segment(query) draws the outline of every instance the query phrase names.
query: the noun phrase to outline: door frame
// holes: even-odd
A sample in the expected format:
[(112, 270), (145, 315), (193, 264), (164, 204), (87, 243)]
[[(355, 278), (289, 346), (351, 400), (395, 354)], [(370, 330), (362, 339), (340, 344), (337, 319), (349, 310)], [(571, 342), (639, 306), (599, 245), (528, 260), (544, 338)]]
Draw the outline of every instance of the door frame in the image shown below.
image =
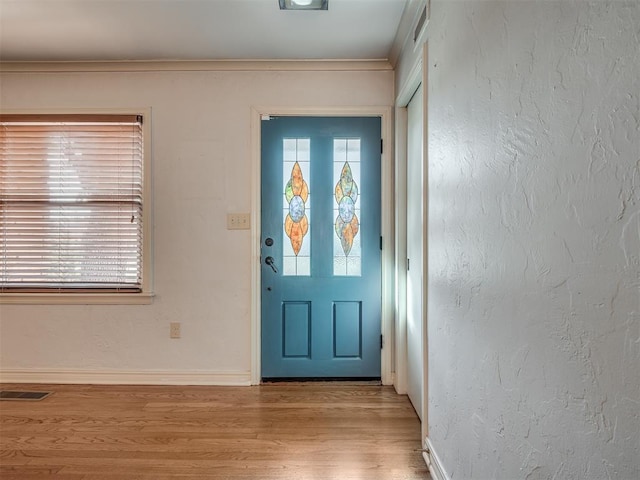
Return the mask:
[(396, 124), (395, 136), (396, 140), (396, 170), (395, 183), (398, 211), (395, 228), (396, 241), (397, 287), (397, 315), (395, 321), (395, 327), (397, 338), (396, 369), (396, 389), (398, 393), (407, 393), (407, 272), (406, 268), (407, 256), (407, 223), (406, 204), (407, 200), (408, 132), (408, 105), (418, 87), (422, 84), (423, 92), (423, 177), (424, 187), (423, 210), (423, 267), (422, 332), (423, 375), (421, 438), (426, 440), (429, 430), (428, 397), (429, 358), (428, 351), (428, 304), (429, 272), (428, 266), (429, 250), (428, 242), (429, 202), (428, 112), (428, 40), (420, 44), (420, 51), (409, 73), (396, 98), (395, 114)]
[(382, 278), (381, 334), (385, 340), (381, 353), (381, 380), (384, 385), (391, 385), (394, 381), (392, 372), (394, 347), (393, 326), (395, 290), (394, 285), (395, 268), (394, 261), (394, 200), (393, 196), (394, 178), (394, 165), (393, 161), (394, 143), (392, 116), (393, 107), (380, 106), (362, 107), (306, 107), (252, 106), (251, 111), (251, 174), (252, 188), (251, 213), (251, 385), (259, 385), (261, 381), (261, 267), (260, 263), (261, 229), (261, 126), (262, 116), (320, 116), (381, 117), (381, 136), (384, 146), (381, 158), (381, 225), (383, 240), (383, 245), (381, 258)]

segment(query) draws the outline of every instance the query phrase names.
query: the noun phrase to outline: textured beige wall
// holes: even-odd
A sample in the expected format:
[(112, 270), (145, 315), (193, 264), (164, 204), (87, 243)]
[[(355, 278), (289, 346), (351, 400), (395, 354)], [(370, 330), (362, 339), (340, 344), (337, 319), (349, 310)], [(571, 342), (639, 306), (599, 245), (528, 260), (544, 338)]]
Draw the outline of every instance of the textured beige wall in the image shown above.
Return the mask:
[(640, 4), (636, 1), (431, 1), (428, 66), (429, 240), (428, 311), (429, 355), (429, 436), (451, 479), (640, 479), (640, 153)]
[[(144, 374), (155, 374), (158, 381), (171, 378), (171, 373), (188, 375), (202, 373), (218, 380), (217, 374), (249, 379), (250, 362), (251, 252), (249, 231), (226, 231), (226, 213), (251, 211), (251, 106), (308, 107), (344, 107), (389, 106), (393, 103), (393, 72), (389, 71), (307, 71), (173, 72), (65, 73), (5, 73), (0, 76), (0, 105), (5, 109), (152, 107), (155, 299), (152, 305), (130, 306), (52, 306), (0, 305), (0, 362), (4, 371), (42, 372), (55, 376), (57, 371), (79, 380), (91, 381), (91, 372), (103, 373), (93, 378), (108, 381), (146, 378)], [(169, 339), (169, 322), (182, 322), (182, 339)]]

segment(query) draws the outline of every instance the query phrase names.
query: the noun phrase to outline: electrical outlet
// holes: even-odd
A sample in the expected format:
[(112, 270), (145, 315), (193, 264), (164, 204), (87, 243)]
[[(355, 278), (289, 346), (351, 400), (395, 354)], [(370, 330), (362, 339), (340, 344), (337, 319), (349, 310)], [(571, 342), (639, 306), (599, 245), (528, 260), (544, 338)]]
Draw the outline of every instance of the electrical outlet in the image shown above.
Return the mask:
[(175, 339), (181, 338), (181, 324), (178, 322), (171, 322), (170, 325), (170, 338)]
[(250, 213), (231, 213), (227, 215), (227, 230), (239, 230), (250, 229)]

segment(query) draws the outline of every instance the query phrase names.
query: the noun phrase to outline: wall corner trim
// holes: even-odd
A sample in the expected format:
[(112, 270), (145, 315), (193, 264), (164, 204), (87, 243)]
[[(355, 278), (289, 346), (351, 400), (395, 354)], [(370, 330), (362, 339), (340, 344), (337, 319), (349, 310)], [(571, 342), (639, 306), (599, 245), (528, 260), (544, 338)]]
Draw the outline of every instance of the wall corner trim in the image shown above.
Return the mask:
[(249, 386), (251, 382), (250, 372), (223, 372), (205, 371), (141, 370), (137, 371), (123, 370), (37, 369), (4, 369), (0, 371), (0, 383), (31, 383), (64, 384), (135, 385), (196, 385), (219, 386)]
[(424, 442), (423, 449), (423, 457), (429, 469), (430, 473), (434, 480), (450, 480), (450, 478), (447, 474), (438, 455), (436, 453), (432, 443), (428, 437), (426, 437)]

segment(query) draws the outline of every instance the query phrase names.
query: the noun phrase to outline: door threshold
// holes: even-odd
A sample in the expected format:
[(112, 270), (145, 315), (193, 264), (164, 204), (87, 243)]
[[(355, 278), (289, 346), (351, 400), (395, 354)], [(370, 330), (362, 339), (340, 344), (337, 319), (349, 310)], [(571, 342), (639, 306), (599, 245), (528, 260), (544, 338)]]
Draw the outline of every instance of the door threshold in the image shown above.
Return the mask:
[(297, 384), (312, 383), (316, 385), (322, 384), (341, 385), (368, 386), (382, 386), (381, 377), (323, 377), (319, 378), (315, 377), (274, 377), (272, 378), (262, 378), (261, 383), (262, 385), (285, 384)]

